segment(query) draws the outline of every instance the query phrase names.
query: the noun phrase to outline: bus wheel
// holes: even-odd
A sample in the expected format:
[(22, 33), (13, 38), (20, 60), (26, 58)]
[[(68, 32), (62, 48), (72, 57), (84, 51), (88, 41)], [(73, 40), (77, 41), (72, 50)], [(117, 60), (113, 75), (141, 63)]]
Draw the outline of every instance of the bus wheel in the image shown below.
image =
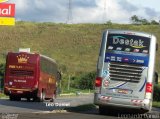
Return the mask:
[(50, 100), (50, 102), (54, 102), (55, 100), (55, 95), (53, 95), (53, 96)]
[(20, 101), (22, 99), (20, 97), (16, 97), (11, 95), (9, 97), (10, 101)]
[(30, 102), (30, 98), (28, 96), (27, 101)]
[(14, 101), (15, 100), (14, 96), (9, 95), (11, 96), (9, 96), (10, 101)]
[(16, 97), (15, 99), (16, 101), (20, 101), (22, 99), (20, 97)]
[(100, 115), (104, 115), (108, 114), (106, 108), (102, 106), (99, 106), (99, 113)]

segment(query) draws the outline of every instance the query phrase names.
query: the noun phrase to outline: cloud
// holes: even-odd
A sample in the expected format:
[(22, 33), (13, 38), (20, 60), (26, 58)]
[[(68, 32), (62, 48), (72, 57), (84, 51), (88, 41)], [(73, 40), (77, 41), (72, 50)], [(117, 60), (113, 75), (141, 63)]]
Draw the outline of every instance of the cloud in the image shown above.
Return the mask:
[(90, 8), (97, 7), (96, 1), (94, 0), (71, 0), (73, 5), (75, 6), (73, 7), (77, 7), (76, 8), (78, 7), (85, 8)]
[(132, 4), (126, 0), (122, 0), (118, 1), (119, 6), (120, 4), (121, 9), (122, 9), (129, 12), (133, 12), (137, 11), (138, 7)]
[[(130, 15), (130, 13), (131, 11), (124, 9), (124, 8), (121, 2), (118, 1), (120, 0), (107, 0), (106, 13), (106, 19), (107, 21), (110, 20), (114, 22), (124, 23), (128, 22)], [(126, 2), (127, 3), (126, 6), (130, 3)], [(103, 3), (102, 4), (103, 6)]]
[[(67, 20), (68, 10), (69, 12), (68, 7), (69, 1), (67, 0), (31, 0), (12, 0), (16, 5), (16, 18), (21, 20), (34, 21), (44, 21), (62, 22), (66, 22)], [(97, 5), (95, 0), (84, 0), (86, 1), (80, 0), (71, 0), (72, 9), (73, 13), (74, 13), (74, 10), (76, 14), (74, 14), (75, 20), (77, 15), (77, 11), (82, 11), (84, 12), (80, 15), (84, 14), (85, 17), (86, 11), (90, 9), (96, 8), (96, 4)], [(90, 21), (89, 19), (88, 21)]]
[(156, 9), (146, 7), (144, 8), (146, 15), (148, 15), (150, 17), (154, 17), (159, 15), (160, 13), (156, 11), (154, 10)]
[[(124, 23), (128, 23), (130, 18), (132, 15), (136, 15), (144, 17), (148, 16), (152, 17), (156, 17), (160, 13), (156, 11), (155, 10), (148, 7), (143, 7), (137, 6), (134, 4), (129, 1), (131, 0), (71, 0), (72, 10), (72, 19), (73, 23), (90, 23), (88, 22), (97, 23), (101, 23), (110, 20), (113, 22)], [(67, 21), (68, 11), (68, 4), (69, 0), (11, 0), (9, 1), (16, 4), (16, 19), (18, 19), (26, 21), (30, 21), (47, 22), (47, 21), (52, 22), (61, 22), (65, 23)], [(106, 1), (106, 6), (105, 4)]]
[[(114, 22), (127, 22), (129, 17), (129, 15), (126, 10), (124, 10), (121, 6), (121, 4), (116, 1), (118, 0), (92, 0), (94, 4), (94, 7), (84, 7), (82, 6), (75, 9), (74, 7), (73, 12), (73, 21), (77, 23), (82, 22), (96, 22), (100, 23), (105, 22), (109, 20), (113, 21)], [(106, 6), (105, 4), (106, 2)]]
[(43, 22), (47, 21), (63, 22), (65, 18), (63, 17), (66, 16), (66, 2), (63, 1), (65, 0), (47, 0), (49, 1), (41, 0), (12, 0), (16, 5), (16, 18), (19, 19), (29, 21), (39, 21), (39, 22), (43, 21)]
[(28, 9), (27, 0), (22, 0), (24, 1), (20, 0), (15, 0), (11, 3), (15, 3), (16, 5), (16, 12), (19, 13), (23, 13)]

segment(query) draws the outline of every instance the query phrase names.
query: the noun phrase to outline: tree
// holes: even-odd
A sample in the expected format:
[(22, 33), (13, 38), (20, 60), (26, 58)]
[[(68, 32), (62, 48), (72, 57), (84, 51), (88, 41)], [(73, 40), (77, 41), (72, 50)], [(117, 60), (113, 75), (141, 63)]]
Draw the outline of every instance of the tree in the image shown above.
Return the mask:
[(137, 15), (133, 15), (131, 18), (132, 25), (133, 24), (139, 24), (140, 21)]
[(109, 20), (105, 23), (108, 25), (112, 25), (112, 21), (110, 20)]
[(143, 19), (140, 20), (140, 23), (144, 25), (149, 25), (150, 24), (148, 20), (143, 18)]
[(81, 89), (94, 89), (94, 83), (96, 75), (96, 72), (88, 72), (90, 73), (86, 73), (81, 76), (79, 82), (78, 82), (80, 90)]
[(0, 90), (2, 90), (4, 85), (3, 86), (4, 82), (4, 76), (5, 64), (0, 64)]
[(133, 15), (130, 19), (132, 23), (132, 24), (136, 24), (147, 25), (159, 25), (159, 23), (158, 22), (154, 20), (148, 21), (148, 20), (144, 18), (140, 18), (136, 15)]
[(151, 20), (151, 24), (154, 25), (159, 25), (159, 23), (157, 21), (153, 20)]

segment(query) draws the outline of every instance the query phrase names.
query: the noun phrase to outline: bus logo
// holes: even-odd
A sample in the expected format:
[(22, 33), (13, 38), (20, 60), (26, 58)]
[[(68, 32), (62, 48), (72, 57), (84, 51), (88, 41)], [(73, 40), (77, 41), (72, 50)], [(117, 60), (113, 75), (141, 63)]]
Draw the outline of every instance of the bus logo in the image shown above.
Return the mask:
[(17, 57), (18, 63), (27, 63), (29, 58), (27, 55), (21, 54), (23, 55), (18, 55)]
[(143, 45), (144, 41), (140, 40), (142, 39), (136, 40), (132, 39), (128, 39), (124, 37), (120, 36), (113, 36), (113, 44), (116, 45), (118, 44), (123, 45), (130, 46), (134, 48), (142, 48), (147, 47)]

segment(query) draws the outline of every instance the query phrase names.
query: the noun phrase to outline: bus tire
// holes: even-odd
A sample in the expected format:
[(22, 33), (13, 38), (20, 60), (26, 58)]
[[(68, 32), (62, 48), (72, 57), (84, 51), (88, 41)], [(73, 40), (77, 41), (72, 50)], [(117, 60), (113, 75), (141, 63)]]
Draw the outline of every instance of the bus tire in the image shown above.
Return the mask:
[(12, 95), (9, 96), (10, 101), (20, 101), (22, 99), (20, 97), (16, 97)]
[(53, 95), (53, 96), (50, 100), (50, 102), (54, 102), (55, 100), (55, 95)]
[(19, 97), (15, 97), (16, 102), (17, 101), (20, 101), (22, 99)]
[(9, 95), (11, 96), (9, 96), (10, 101), (14, 101), (15, 100), (14, 96)]
[(30, 102), (30, 98), (28, 96), (27, 98), (27, 102)]
[(100, 115), (104, 115), (108, 113), (105, 112), (107, 112), (105, 107), (101, 106), (99, 106), (99, 113)]
[(33, 100), (33, 102), (40, 102), (40, 98), (38, 97), (34, 97)]

